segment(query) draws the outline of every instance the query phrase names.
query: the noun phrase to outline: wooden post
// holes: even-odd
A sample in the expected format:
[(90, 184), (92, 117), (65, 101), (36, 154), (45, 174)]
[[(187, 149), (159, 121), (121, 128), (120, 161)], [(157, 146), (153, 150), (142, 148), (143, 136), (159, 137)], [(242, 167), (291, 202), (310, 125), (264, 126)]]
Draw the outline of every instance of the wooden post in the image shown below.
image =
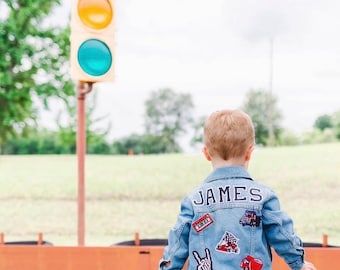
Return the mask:
[(38, 235), (38, 245), (42, 245), (43, 243), (43, 233), (40, 232)]
[(0, 233), (0, 245), (4, 245), (4, 233)]
[(328, 245), (328, 235), (327, 234), (323, 234), (323, 238), (322, 247), (327, 247)]

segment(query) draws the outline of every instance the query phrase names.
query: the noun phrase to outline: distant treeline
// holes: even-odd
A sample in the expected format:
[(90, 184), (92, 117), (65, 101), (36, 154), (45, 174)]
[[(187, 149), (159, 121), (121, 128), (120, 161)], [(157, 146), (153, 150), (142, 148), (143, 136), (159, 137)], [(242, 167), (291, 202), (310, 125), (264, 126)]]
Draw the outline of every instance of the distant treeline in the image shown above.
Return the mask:
[[(192, 114), (194, 106), (191, 95), (178, 93), (166, 88), (153, 91), (145, 103), (145, 128), (142, 134), (133, 134), (110, 142), (107, 137), (111, 125), (103, 125), (105, 129), (96, 129), (94, 125), (101, 122), (105, 117), (93, 118), (96, 103), (94, 98), (87, 111), (86, 142), (87, 154), (115, 155), (175, 153), (182, 152), (180, 141), (183, 135), (192, 134), (191, 147), (203, 142), (203, 127), (206, 117), (194, 118)], [(281, 113), (277, 107), (277, 98), (263, 90), (251, 90), (247, 94), (241, 108), (250, 115), (253, 120), (255, 128), (256, 143), (264, 147), (288, 145), (314, 144), (336, 142), (340, 140), (340, 110), (330, 115), (326, 114), (317, 117), (311, 130), (298, 135), (282, 127), (280, 123), (281, 119)], [(77, 144), (76, 139), (76, 128), (77, 124), (75, 112), (75, 106), (68, 106), (68, 112), (72, 117), (68, 125), (58, 124), (58, 130), (54, 131), (46, 129), (38, 130), (37, 127), (26, 125), (18, 132), (6, 138), (0, 146), (0, 154), (72, 154), (76, 153)], [(274, 118), (268, 117), (268, 100), (271, 105)], [(268, 119), (272, 119), (273, 138), (271, 139)]]
[[(165, 136), (151, 135), (152, 134), (138, 135), (134, 134), (112, 142), (107, 141), (104, 136), (93, 134), (87, 137), (87, 144), (86, 149), (88, 154), (113, 155), (142, 154), (153, 154), (181, 152), (181, 147), (173, 148), (173, 144), (169, 143), (169, 139)], [(13, 155), (50, 154), (76, 154), (76, 138), (74, 133), (72, 138), (65, 137), (65, 134), (58, 132), (44, 131), (36, 134), (32, 136), (13, 138), (7, 141), (2, 150), (2, 154)], [(306, 132), (299, 136), (286, 130), (281, 132), (280, 137), (276, 146), (287, 145), (313, 144), (335, 142), (340, 141), (340, 133), (336, 133), (334, 128), (327, 128), (323, 130), (315, 127), (312, 131)]]
[[(172, 145), (165, 136), (157, 136), (148, 134), (144, 135), (132, 135), (113, 142), (109, 142), (102, 136), (97, 136), (93, 134), (87, 137), (86, 153), (90, 154), (113, 155), (138, 154), (151, 154), (180, 152), (180, 148), (175, 149), (168, 147)], [(75, 134), (73, 134), (73, 139), (65, 139), (65, 134), (57, 132), (46, 132), (36, 133), (32, 136), (13, 138), (9, 139), (3, 147), (2, 154), (13, 155), (50, 154), (76, 154), (76, 141)]]

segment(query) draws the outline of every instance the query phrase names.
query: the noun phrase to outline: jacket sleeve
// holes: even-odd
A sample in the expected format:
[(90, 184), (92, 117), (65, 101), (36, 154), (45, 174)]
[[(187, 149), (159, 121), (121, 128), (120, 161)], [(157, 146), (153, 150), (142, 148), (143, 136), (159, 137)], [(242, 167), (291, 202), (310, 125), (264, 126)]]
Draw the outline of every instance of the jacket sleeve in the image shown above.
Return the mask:
[(180, 212), (178, 216), (176, 225), (170, 230), (168, 238), (168, 245), (165, 247), (162, 259), (160, 261), (159, 265), (159, 269), (166, 270), (182, 269), (188, 257), (188, 249), (189, 235), (191, 227), (191, 223), (194, 215), (192, 206), (191, 202), (188, 197), (182, 199)]
[(279, 199), (273, 191), (270, 191), (269, 194), (268, 199), (264, 205), (262, 213), (264, 231), (267, 239), (271, 247), (273, 247), (277, 254), (283, 258), (289, 267), (293, 270), (299, 270), (302, 268), (304, 261), (304, 252), (301, 239), (295, 234), (293, 226), (293, 221), (285, 212), (280, 209)]

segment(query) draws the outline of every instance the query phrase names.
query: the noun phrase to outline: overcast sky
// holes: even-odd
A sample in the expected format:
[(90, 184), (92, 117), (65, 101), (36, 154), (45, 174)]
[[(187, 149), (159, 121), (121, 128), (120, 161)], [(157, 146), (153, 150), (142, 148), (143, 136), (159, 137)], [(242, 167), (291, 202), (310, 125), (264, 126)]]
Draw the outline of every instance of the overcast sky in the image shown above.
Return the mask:
[[(190, 93), (193, 98), (196, 116), (207, 115), (216, 110), (226, 108), (238, 108), (244, 100), (246, 92), (252, 89), (268, 90), (270, 78), (270, 38), (273, 37), (273, 93), (279, 98), (278, 106), (283, 114), (282, 126), (298, 133), (311, 129), (315, 119), (322, 114), (330, 114), (340, 109), (340, 1), (336, 0), (161, 0), (115, 0), (116, 21), (115, 82), (96, 84), (98, 95), (98, 115), (108, 114), (112, 125), (111, 139), (119, 138), (143, 130), (144, 101), (149, 97), (150, 92), (163, 88), (170, 88), (179, 93)], [(67, 23), (72, 1), (64, 0), (62, 8), (55, 13), (55, 21)]]

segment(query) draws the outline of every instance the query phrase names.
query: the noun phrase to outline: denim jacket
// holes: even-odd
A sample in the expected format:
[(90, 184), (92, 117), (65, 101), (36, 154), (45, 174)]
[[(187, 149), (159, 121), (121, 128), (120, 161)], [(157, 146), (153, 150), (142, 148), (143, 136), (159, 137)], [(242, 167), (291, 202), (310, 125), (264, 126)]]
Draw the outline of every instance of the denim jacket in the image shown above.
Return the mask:
[(187, 270), (272, 270), (272, 263), (271, 246), (282, 257), (291, 269), (298, 270), (302, 268), (304, 260), (304, 252), (301, 240), (294, 233), (292, 219), (280, 209), (278, 197), (269, 187), (252, 180), (245, 168), (236, 166), (216, 168), (205, 180), (202, 185), (197, 188), (182, 200), (180, 213), (176, 224), (169, 233), (168, 244), (164, 251), (163, 257), (160, 261), (159, 270), (181, 269), (188, 258)]

